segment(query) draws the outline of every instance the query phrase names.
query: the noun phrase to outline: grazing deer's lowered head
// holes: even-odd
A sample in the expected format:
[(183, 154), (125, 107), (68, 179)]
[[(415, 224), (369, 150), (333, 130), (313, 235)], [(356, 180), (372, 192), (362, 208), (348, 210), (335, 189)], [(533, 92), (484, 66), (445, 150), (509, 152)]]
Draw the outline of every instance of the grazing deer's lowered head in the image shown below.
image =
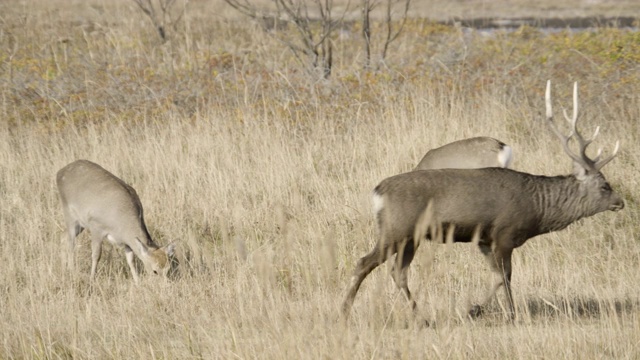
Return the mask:
[[(415, 310), (415, 305), (408, 287), (408, 268), (422, 239), (434, 240), (432, 235), (450, 231), (454, 242), (476, 242), (487, 257), (497, 276), (493, 286), (489, 290), (485, 303), (493, 297), (498, 288), (504, 285), (509, 303), (511, 318), (516, 316), (511, 291), (511, 256), (513, 250), (535, 236), (563, 229), (575, 221), (607, 210), (616, 211), (623, 209), (624, 201), (612, 189), (600, 170), (616, 156), (619, 146), (618, 142), (610, 156), (601, 159), (601, 152), (593, 159), (586, 156), (586, 148), (595, 138), (597, 131), (591, 139), (584, 139), (577, 128), (578, 101), (576, 84), (574, 88), (574, 108), (572, 118), (565, 115), (571, 127), (570, 135), (564, 136), (553, 122), (549, 83), (546, 92), (546, 115), (548, 126), (560, 140), (564, 150), (575, 164), (574, 174), (564, 176), (539, 176), (502, 168), (422, 170), (393, 176), (383, 180), (374, 190), (374, 209), (377, 215), (380, 237), (375, 247), (358, 261), (342, 306), (343, 315), (348, 315), (361, 283), (370, 272), (396, 253), (392, 275), (397, 285), (404, 293)], [(577, 154), (571, 151), (568, 143), (574, 137), (580, 147)], [(423, 218), (428, 218), (431, 231), (421, 230)], [(475, 306), (470, 311), (471, 316), (480, 315), (481, 306)]]
[(69, 239), (72, 263), (75, 239), (86, 227), (91, 233), (92, 262), (91, 279), (95, 278), (97, 265), (101, 256), (102, 241), (106, 239), (113, 244), (124, 248), (127, 261), (136, 283), (139, 279), (133, 260), (134, 253), (143, 262), (148, 272), (167, 277), (175, 247), (174, 242), (162, 248), (154, 243), (148, 232), (144, 221), (142, 204), (135, 190), (119, 178), (97, 164), (86, 160), (77, 160), (60, 169), (57, 174), (57, 184), (63, 208)]
[(424, 156), (414, 170), (444, 169), (446, 168), (465, 169), (469, 169), (491, 167), (498, 167), (509, 168), (513, 158), (512, 148), (499, 140), (489, 137), (473, 137), (452, 142), (437, 148), (429, 150)]

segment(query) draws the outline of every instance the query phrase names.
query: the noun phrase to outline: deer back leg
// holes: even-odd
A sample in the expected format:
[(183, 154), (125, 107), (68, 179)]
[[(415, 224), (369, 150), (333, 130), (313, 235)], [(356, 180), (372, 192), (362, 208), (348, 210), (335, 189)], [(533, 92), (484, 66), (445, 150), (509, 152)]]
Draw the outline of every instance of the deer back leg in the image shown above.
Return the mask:
[(414, 258), (415, 252), (418, 246), (413, 239), (409, 238), (403, 243), (398, 250), (392, 270), (392, 276), (398, 288), (402, 290), (410, 304), (412, 310), (416, 310), (416, 303), (413, 299), (410, 291), (408, 287), (408, 268)]
[(473, 306), (469, 312), (470, 317), (478, 317), (482, 312), (482, 308), (486, 306), (493, 298), (498, 289), (504, 285), (509, 305), (510, 317), (513, 321), (515, 317), (515, 310), (511, 288), (511, 278), (512, 270), (511, 259), (513, 248), (502, 246), (496, 243), (492, 249), (484, 248), (481, 244), (481, 249), (489, 262), (493, 271), (492, 277), (491, 277), (487, 294), (481, 304)]
[(67, 241), (68, 245), (67, 262), (67, 267), (72, 270), (76, 269), (75, 268), (75, 245), (77, 236), (81, 233), (84, 229), (78, 222), (74, 220), (65, 212), (65, 216), (67, 224)]
[(99, 262), (101, 257), (103, 236), (99, 232), (95, 231), (92, 234), (91, 244), (92, 256), (92, 261), (90, 277), (91, 281), (95, 280), (96, 275), (97, 271), (97, 266)]
[(394, 254), (396, 250), (394, 246), (386, 246), (381, 239), (370, 252), (359, 260), (353, 272), (348, 290), (342, 305), (342, 312), (345, 317), (348, 315), (352, 306), (357, 293), (363, 281), (368, 274)]

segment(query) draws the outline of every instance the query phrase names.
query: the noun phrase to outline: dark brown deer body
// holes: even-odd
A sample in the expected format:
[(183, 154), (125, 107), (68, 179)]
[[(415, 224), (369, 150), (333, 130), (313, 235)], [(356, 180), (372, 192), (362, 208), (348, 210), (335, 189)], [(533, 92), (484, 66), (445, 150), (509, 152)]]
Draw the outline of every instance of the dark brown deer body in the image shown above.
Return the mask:
[[(585, 148), (594, 139), (584, 140), (576, 128), (577, 106), (577, 88), (574, 93), (574, 117), (569, 120), (573, 127), (570, 137), (563, 137), (553, 123), (548, 84), (547, 93), (547, 118), (552, 129), (562, 141), (566, 152), (574, 161), (576, 170), (572, 175), (551, 177), (534, 175), (500, 168), (423, 170), (397, 175), (383, 180), (375, 189), (373, 195), (374, 210), (377, 216), (380, 234), (378, 243), (371, 252), (359, 260), (353, 274), (343, 305), (343, 314), (348, 314), (362, 281), (375, 268), (397, 253), (392, 275), (398, 287), (403, 291), (415, 309), (407, 281), (407, 271), (421, 239), (413, 239), (416, 226), (425, 211), (429, 206), (431, 223), (446, 232), (452, 225), (454, 242), (471, 242), (477, 233), (479, 247), (489, 260), (497, 275), (497, 280), (491, 288), (485, 302), (490, 299), (502, 284), (506, 287), (512, 318), (515, 314), (510, 286), (512, 251), (534, 236), (560, 230), (578, 220), (608, 210), (616, 211), (624, 208), (624, 202), (611, 188), (599, 170), (615, 156), (618, 146), (610, 157), (601, 160), (599, 155), (594, 161), (585, 156)], [(575, 134), (581, 148), (579, 157), (570, 152), (567, 142)], [(480, 307), (471, 310), (472, 315), (479, 314)], [(427, 231), (427, 239), (432, 238)]]

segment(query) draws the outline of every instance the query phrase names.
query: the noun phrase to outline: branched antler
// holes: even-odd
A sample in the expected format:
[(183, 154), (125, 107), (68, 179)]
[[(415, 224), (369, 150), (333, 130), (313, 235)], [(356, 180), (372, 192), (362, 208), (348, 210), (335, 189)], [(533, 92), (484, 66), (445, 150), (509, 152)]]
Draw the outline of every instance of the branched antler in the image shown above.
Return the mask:
[[(555, 125), (553, 121), (553, 115), (550, 94), (550, 80), (548, 80), (545, 94), (546, 112), (547, 124), (560, 140), (564, 149), (565, 153), (586, 170), (597, 172), (617, 155), (619, 148), (619, 141), (617, 141), (613, 152), (610, 156), (600, 159), (602, 153), (602, 149), (598, 149), (598, 153), (594, 159), (589, 158), (586, 154), (586, 149), (597, 137), (599, 133), (599, 125), (590, 139), (585, 139), (577, 128), (578, 106), (578, 91), (577, 82), (574, 83), (573, 96), (573, 112), (570, 118), (565, 110), (563, 111), (565, 119), (570, 123), (571, 131), (567, 136), (563, 135)], [(569, 147), (569, 141), (574, 136), (579, 146), (579, 155), (575, 154)]]

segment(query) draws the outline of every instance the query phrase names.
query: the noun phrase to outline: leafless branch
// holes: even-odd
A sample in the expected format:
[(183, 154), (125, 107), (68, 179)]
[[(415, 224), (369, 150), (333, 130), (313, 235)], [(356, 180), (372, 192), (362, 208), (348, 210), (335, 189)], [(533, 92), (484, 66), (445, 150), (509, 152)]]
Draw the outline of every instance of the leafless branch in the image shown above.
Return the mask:
[[(390, 44), (397, 39), (404, 29), (406, 22), (411, 0), (386, 0), (384, 25), (386, 28), (386, 32), (384, 35), (384, 43), (380, 52), (380, 60), (384, 61), (388, 53)], [(373, 48), (374, 46), (374, 37), (372, 33), (372, 24), (370, 19), (370, 15), (377, 6), (381, 5), (383, 0), (362, 0), (362, 13), (364, 46), (365, 58), (364, 67), (367, 68), (371, 66)], [(403, 9), (402, 16), (399, 27), (394, 30), (393, 16), (394, 8), (399, 4), (403, 4)]]
[(397, 39), (397, 38), (401, 33), (406, 23), (408, 11), (410, 6), (410, 0), (404, 0), (404, 8), (399, 28), (395, 32), (393, 31), (392, 14), (393, 0), (387, 0), (386, 17), (386, 21), (387, 31), (386, 38), (382, 52), (381, 56), (382, 60), (386, 59), (387, 52), (390, 44)]
[(370, 18), (370, 13), (373, 9), (370, 0), (363, 0), (362, 10), (363, 22), (363, 27), (362, 32), (365, 43), (365, 68), (370, 65), (371, 55), (371, 41)]
[(257, 12), (257, 9), (250, 4), (247, 0), (225, 0), (225, 2), (239, 12), (244, 15), (255, 19), (260, 17)]
[[(338, 22), (332, 19), (333, 0), (273, 0), (275, 11), (262, 10), (248, 0), (225, 0), (225, 2), (242, 14), (258, 21), (263, 25), (263, 29), (273, 36), (280, 42), (287, 45), (299, 59), (299, 53), (309, 57), (313, 68), (321, 68), (325, 78), (330, 76), (332, 65), (332, 45), (331, 36), (337, 25), (343, 19), (344, 13)], [(268, 21), (280, 21), (290, 24), (295, 30), (298, 40), (294, 42), (276, 31), (269, 31)], [(314, 19), (310, 13), (310, 4), (315, 6), (319, 19)]]
[(160, 36), (163, 41), (167, 41), (167, 35), (166, 31), (167, 27), (171, 27), (175, 30), (178, 24), (181, 20), (186, 10), (186, 4), (189, 0), (184, 0), (185, 6), (174, 16), (173, 8), (176, 3), (176, 0), (157, 0), (155, 6), (153, 0), (133, 0), (141, 10), (145, 14), (149, 17)]

